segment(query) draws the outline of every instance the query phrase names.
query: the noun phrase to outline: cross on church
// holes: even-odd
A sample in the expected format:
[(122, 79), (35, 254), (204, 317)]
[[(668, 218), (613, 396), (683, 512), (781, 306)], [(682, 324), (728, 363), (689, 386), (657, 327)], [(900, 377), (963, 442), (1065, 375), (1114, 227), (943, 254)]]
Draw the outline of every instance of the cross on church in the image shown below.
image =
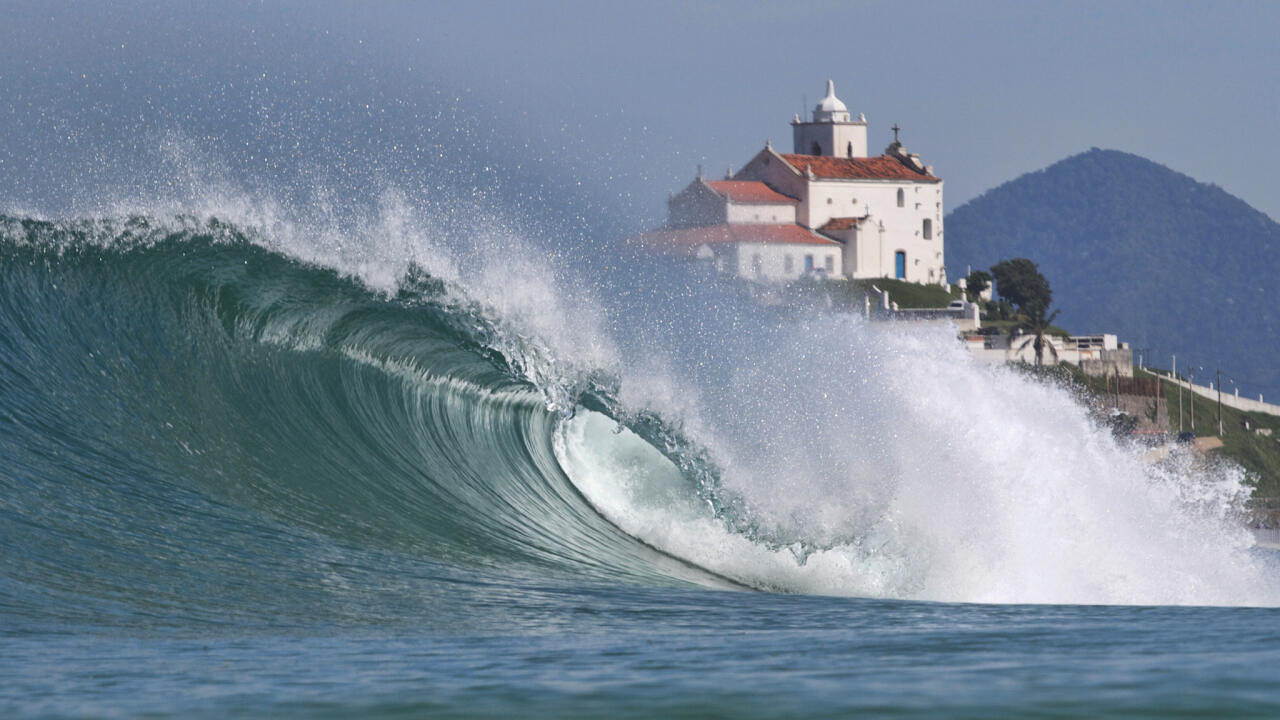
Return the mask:
[(894, 133), (894, 142), (895, 144), (899, 143), (899, 132), (901, 128), (900, 128), (896, 122), (891, 128)]

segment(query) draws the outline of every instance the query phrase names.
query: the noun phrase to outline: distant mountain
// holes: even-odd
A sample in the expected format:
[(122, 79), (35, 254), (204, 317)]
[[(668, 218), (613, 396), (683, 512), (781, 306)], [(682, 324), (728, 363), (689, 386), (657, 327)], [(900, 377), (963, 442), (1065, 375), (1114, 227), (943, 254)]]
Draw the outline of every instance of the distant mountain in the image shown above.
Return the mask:
[(950, 213), (945, 223), (947, 263), (951, 277), (960, 277), (967, 266), (984, 269), (1001, 259), (1022, 256), (1037, 262), (1052, 286), (1054, 305), (1062, 311), (1057, 324), (1077, 333), (1116, 332), (1153, 365), (1167, 368), (1174, 352), (1181, 370), (1188, 361), (1206, 370), (1197, 372), (1197, 382), (1219, 367), (1247, 395), (1266, 394), (1269, 401), (1280, 402), (1280, 224), (1215, 185), (1207, 185), (1137, 155), (1095, 148), (994, 188)]

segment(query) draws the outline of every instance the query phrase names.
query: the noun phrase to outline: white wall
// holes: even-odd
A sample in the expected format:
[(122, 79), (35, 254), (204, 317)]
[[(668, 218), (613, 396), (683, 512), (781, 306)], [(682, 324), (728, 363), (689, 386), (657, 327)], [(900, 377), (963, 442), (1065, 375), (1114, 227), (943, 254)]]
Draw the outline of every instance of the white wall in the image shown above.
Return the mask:
[(812, 143), (818, 142), (822, 156), (849, 157), (848, 146), (852, 143), (852, 157), (867, 157), (867, 125), (861, 122), (833, 123), (819, 122), (797, 123), (792, 122), (794, 154), (812, 154)]
[[(938, 283), (944, 280), (944, 251), (942, 209), (942, 183), (922, 183), (868, 180), (819, 180), (811, 182), (798, 210), (800, 221), (812, 228), (818, 228), (834, 217), (860, 216), (870, 210), (871, 218), (859, 233), (855, 277), (895, 277), (895, 251), (904, 250), (907, 259), (906, 280), (921, 283)], [(923, 230), (924, 219), (932, 220), (932, 238), (925, 238)], [(899, 188), (905, 193), (903, 207), (898, 207), (897, 196)]]
[(796, 220), (796, 204), (740, 204), (731, 202), (727, 205), (726, 214), (726, 221), (730, 223), (751, 224), (794, 224)]
[[(815, 269), (826, 271), (829, 262), (833, 270), (832, 275), (838, 274), (842, 265), (841, 247), (833, 245), (813, 245), (768, 243), (737, 243), (737, 274), (743, 278), (777, 281), (791, 280), (799, 278), (805, 274), (805, 255), (813, 255)], [(755, 259), (758, 255), (760, 262), (760, 274), (755, 273)], [(787, 257), (791, 259), (790, 269), (787, 268)]]

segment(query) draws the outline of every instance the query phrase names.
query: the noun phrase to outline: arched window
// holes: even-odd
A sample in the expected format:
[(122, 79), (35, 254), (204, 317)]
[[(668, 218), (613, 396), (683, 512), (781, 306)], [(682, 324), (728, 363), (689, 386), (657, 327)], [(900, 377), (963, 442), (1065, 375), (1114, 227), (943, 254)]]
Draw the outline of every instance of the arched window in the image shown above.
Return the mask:
[(847, 145), (847, 157), (852, 159), (853, 155), (853, 151), (852, 144), (850, 141)]
[(905, 251), (897, 251), (895, 254), (895, 278), (897, 279), (906, 280), (906, 255)]
[(899, 188), (897, 191), (897, 207), (902, 208), (905, 204), (905, 193), (903, 189)]
[(811, 155), (820, 156), (822, 155), (821, 145), (816, 141), (813, 141), (811, 149)]
[(925, 240), (932, 239), (932, 220), (927, 218), (923, 220), (922, 235)]

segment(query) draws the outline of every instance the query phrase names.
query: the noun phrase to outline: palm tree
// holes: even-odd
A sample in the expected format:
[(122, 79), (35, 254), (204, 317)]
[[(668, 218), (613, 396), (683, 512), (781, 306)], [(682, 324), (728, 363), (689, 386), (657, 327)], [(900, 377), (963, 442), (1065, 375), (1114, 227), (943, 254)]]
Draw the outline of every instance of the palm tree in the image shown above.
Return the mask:
[(1060, 311), (1056, 310), (1046, 316), (1046, 307), (1037, 303), (1025, 309), (1019, 316), (1015, 331), (1025, 333), (1027, 338), (1018, 349), (1023, 350), (1028, 342), (1033, 342), (1036, 360), (1036, 367), (1040, 367), (1043, 363), (1044, 352), (1047, 347), (1056, 361), (1058, 357), (1056, 349), (1051, 342), (1046, 342), (1046, 336), (1050, 328)]

